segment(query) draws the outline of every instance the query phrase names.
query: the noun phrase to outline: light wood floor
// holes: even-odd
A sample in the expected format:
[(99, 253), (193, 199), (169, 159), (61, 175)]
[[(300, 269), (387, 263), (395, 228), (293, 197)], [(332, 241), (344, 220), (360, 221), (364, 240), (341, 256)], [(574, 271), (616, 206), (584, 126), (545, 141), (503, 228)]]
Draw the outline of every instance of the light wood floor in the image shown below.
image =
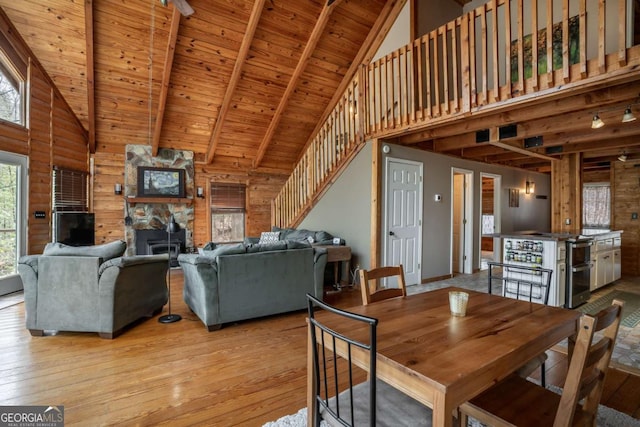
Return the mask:
[[(66, 426), (131, 425), (165, 425), (258, 426), (305, 407), (306, 377), (306, 335), (305, 312), (300, 312), (230, 325), (209, 334), (202, 323), (187, 308), (182, 300), (182, 274), (180, 270), (172, 270), (172, 309), (183, 316), (183, 321), (172, 324), (161, 324), (154, 318), (141, 322), (114, 340), (104, 340), (92, 333), (63, 333), (48, 337), (31, 337), (24, 327), (24, 303), (0, 309), (0, 344), (2, 359), (0, 370), (0, 405), (65, 405)], [(640, 419), (640, 377), (611, 369), (603, 399), (604, 404)], [(550, 383), (562, 384), (567, 360), (561, 353), (553, 353), (547, 365), (547, 378)], [(345, 290), (327, 297), (333, 303), (343, 307), (360, 303), (359, 291)]]

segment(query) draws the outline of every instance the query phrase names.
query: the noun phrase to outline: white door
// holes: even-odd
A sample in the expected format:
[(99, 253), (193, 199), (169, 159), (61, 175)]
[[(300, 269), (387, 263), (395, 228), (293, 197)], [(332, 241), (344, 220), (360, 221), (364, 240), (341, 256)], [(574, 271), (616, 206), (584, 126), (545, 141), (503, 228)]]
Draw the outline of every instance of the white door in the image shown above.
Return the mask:
[(26, 251), (26, 215), (27, 157), (0, 151), (0, 295), (22, 290), (22, 282), (17, 271), (17, 262), (20, 255), (24, 255)]
[(385, 197), (386, 203), (384, 236), (386, 236), (385, 253), (385, 265), (403, 265), (406, 284), (409, 285), (421, 283), (420, 263), (421, 259), (422, 211), (422, 163), (386, 157), (386, 182)]
[(451, 180), (451, 235), (452, 239), (451, 244), (451, 273), (458, 272), (465, 274), (473, 274), (473, 237), (472, 233), (473, 227), (473, 172), (461, 169), (453, 168)]

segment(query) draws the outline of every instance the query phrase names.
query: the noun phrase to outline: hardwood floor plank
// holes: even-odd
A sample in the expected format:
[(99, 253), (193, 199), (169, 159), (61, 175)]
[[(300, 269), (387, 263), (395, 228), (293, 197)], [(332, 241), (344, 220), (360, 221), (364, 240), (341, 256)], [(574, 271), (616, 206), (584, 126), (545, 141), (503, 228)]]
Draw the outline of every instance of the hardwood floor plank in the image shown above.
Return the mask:
[[(0, 405), (64, 405), (67, 426), (107, 425), (130, 426), (186, 426), (201, 425), (224, 426), (257, 426), (295, 412), (306, 405), (306, 311), (225, 325), (221, 330), (209, 333), (199, 319), (187, 308), (182, 299), (182, 272), (172, 269), (172, 309), (183, 316), (183, 320), (173, 324), (160, 324), (156, 317), (140, 322), (112, 341), (101, 339), (97, 334), (62, 332), (55, 336), (31, 337), (24, 325), (24, 303), (0, 309), (0, 345), (3, 350), (3, 363), (0, 367)], [(604, 404), (639, 418), (640, 377), (612, 369), (605, 387)], [(547, 363), (547, 382), (563, 385), (567, 364), (565, 354), (550, 351)], [(360, 290), (345, 289), (328, 297), (332, 304), (344, 307), (360, 304)]]

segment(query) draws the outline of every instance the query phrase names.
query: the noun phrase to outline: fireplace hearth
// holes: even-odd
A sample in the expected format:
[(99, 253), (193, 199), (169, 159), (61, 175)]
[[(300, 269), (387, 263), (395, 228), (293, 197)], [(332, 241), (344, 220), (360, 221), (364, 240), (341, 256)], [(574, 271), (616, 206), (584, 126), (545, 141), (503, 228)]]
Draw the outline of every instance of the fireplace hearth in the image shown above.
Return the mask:
[(171, 234), (171, 243), (169, 246), (168, 235), (166, 231), (159, 229), (154, 229), (150, 230), (135, 230), (136, 250), (136, 255), (148, 255), (169, 253), (171, 261), (171, 267), (176, 267), (179, 265), (177, 261), (177, 256), (185, 251), (185, 238), (186, 234), (184, 229)]

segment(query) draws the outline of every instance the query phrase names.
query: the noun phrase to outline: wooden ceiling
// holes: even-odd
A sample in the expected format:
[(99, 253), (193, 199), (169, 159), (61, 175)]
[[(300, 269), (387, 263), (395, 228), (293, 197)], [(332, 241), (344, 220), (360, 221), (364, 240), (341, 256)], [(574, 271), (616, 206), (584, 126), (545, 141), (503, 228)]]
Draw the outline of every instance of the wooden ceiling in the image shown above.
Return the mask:
[(289, 173), (358, 53), (366, 43), (370, 32), (378, 33), (390, 13), (398, 14), (400, 1), (372, 0), (336, 0), (328, 6), (326, 0), (187, 0), (196, 13), (188, 17), (181, 16), (170, 2), (167, 8), (158, 0), (46, 0), (0, 0), (1, 6), (22, 35), (93, 139), (97, 152), (124, 153), (125, 144), (152, 144), (156, 147), (192, 150), (198, 161), (226, 167), (263, 170), (276, 173)]
[[(171, 3), (165, 8), (159, 0), (0, 0), (0, 4), (40, 61), (89, 134), (95, 152), (124, 154), (126, 144), (148, 144), (154, 147), (193, 150), (198, 162), (218, 167), (289, 174), (336, 93), (360, 60), (366, 60), (382, 37), (404, 3), (400, 0), (335, 0), (329, 4), (324, 0), (187, 0), (195, 12), (186, 18)], [(619, 123), (625, 107), (640, 100), (640, 77), (611, 86), (605, 81), (574, 93), (541, 103), (532, 102), (491, 116), (465, 118), (399, 138), (397, 142), (456, 156), (546, 172), (550, 167), (548, 147), (562, 147), (563, 152), (583, 151), (587, 170), (606, 167), (625, 151), (630, 159), (640, 159), (640, 121)], [(502, 145), (479, 146), (475, 141), (475, 131), (516, 123), (519, 137), (501, 141)], [(544, 146), (523, 153), (525, 137), (543, 136)], [(598, 111), (607, 124), (603, 129), (590, 130), (591, 117)], [(634, 114), (640, 117), (640, 105), (633, 105)], [(443, 0), (465, 5), (469, 0)]]

